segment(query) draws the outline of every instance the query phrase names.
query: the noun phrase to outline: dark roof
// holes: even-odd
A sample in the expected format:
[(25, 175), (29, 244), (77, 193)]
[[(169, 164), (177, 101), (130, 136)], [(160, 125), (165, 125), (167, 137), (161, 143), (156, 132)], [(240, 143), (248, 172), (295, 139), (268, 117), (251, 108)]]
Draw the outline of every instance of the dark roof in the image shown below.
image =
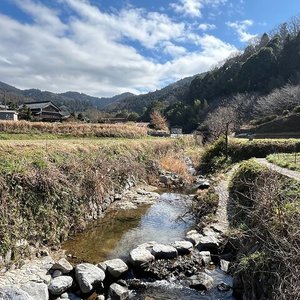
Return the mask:
[(28, 108), (33, 109), (42, 109), (50, 105), (54, 106), (58, 110), (60, 110), (59, 107), (56, 106), (53, 102), (49, 101), (45, 101), (41, 102), (26, 102), (22, 105), (20, 106), (26, 105)]

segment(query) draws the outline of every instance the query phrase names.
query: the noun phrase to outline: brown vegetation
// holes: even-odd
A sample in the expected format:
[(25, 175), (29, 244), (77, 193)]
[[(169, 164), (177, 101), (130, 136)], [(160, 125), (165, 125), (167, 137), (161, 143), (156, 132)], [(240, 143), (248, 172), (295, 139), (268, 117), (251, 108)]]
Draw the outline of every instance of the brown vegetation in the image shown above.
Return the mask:
[(54, 134), (67, 136), (82, 137), (109, 137), (132, 138), (146, 136), (147, 134), (147, 129), (143, 127), (140, 127), (135, 124), (100, 124), (78, 123), (54, 123), (36, 122), (20, 121), (16, 122), (10, 121), (0, 121), (0, 132), (11, 133), (15, 134), (19, 133), (24, 134), (30, 133), (31, 134), (37, 133), (35, 134)]
[(234, 176), (231, 183), (231, 197), (235, 200), (232, 204), (234, 211), (232, 226), (238, 230), (239, 251), (235, 268), (235, 288), (238, 298), (243, 295), (243, 299), (253, 299), (253, 294), (258, 299), (300, 299), (300, 274), (299, 270), (300, 260), (299, 252), (300, 248), (299, 230), (300, 216), (299, 204), (300, 200), (299, 193), (300, 183), (282, 177), (251, 161), (243, 164)]

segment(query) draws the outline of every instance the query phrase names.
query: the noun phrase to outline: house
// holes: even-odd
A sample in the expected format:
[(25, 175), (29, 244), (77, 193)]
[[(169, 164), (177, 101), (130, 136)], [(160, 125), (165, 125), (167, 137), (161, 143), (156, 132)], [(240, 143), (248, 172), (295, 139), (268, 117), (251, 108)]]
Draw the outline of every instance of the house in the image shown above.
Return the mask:
[(19, 121), (18, 120), (18, 113), (16, 111), (10, 110), (0, 110), (0, 120)]
[(172, 137), (181, 136), (183, 133), (183, 128), (179, 126), (172, 126), (170, 130), (171, 136)]
[(64, 111), (63, 112), (60, 108), (50, 101), (45, 101), (41, 102), (28, 102), (23, 104), (20, 108), (24, 106), (30, 109), (32, 116), (35, 120), (42, 121), (55, 122), (59, 121), (59, 122), (69, 118), (70, 115)]

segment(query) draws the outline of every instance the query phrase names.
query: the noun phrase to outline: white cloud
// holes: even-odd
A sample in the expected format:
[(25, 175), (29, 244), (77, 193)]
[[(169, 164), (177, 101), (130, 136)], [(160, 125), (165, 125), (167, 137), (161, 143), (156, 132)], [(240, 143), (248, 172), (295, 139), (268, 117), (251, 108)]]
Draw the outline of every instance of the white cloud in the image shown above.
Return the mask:
[[(105, 13), (85, 0), (62, 0), (72, 14), (70, 18), (61, 18), (61, 12), (47, 7), (39, 2), (14, 0), (24, 11), (32, 17), (33, 21), (25, 24), (4, 15), (0, 15), (0, 28), (6, 28), (0, 31), (0, 60), (1, 76), (0, 80), (21, 88), (36, 88), (58, 92), (73, 90), (99, 96), (109, 96), (128, 91), (137, 93), (143, 90), (153, 90), (160, 87), (162, 83), (170, 79), (174, 80), (208, 70), (214, 64), (224, 59), (236, 49), (231, 45), (225, 43), (210, 34), (201, 36), (191, 32), (189, 28), (182, 23), (171, 20), (168, 16), (155, 12), (148, 12), (130, 7), (114, 13)], [(144, 56), (127, 41), (136, 41), (146, 49), (160, 53), (168, 53), (173, 58), (169, 61), (164, 63), (155, 60), (150, 56)], [(186, 41), (198, 46), (196, 51), (189, 52), (185, 46)]]
[(198, 27), (200, 30), (207, 31), (216, 29), (216, 25), (207, 23), (203, 23), (198, 26)]
[(244, 21), (228, 22), (227, 21), (226, 25), (235, 30), (238, 35), (240, 41), (243, 42), (247, 42), (256, 37), (258, 36), (255, 34), (251, 34), (247, 32), (249, 26), (250, 28), (253, 24), (253, 21), (251, 20), (242, 20)]
[(202, 11), (205, 6), (210, 6), (214, 8), (216, 8), (221, 5), (225, 4), (228, 0), (180, 0), (177, 2), (171, 3), (171, 7), (178, 13), (182, 13), (185, 15), (192, 17), (202, 17)]
[(174, 44), (171, 42), (165, 42), (163, 46), (163, 52), (170, 55), (175, 58), (178, 57), (182, 56), (182, 55), (186, 54), (187, 51), (186, 48), (182, 47), (183, 46), (178, 46)]

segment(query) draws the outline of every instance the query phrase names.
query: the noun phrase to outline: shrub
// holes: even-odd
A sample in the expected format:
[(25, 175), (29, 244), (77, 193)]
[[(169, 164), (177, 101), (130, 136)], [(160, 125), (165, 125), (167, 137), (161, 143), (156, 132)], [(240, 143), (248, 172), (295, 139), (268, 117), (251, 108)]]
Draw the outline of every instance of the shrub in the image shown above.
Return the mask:
[(300, 248), (299, 226), (300, 220), (300, 199), (299, 195), (300, 183), (281, 176), (260, 166), (251, 160), (242, 164), (233, 177), (230, 185), (231, 201), (231, 225), (240, 229), (239, 239), (240, 245), (234, 272), (234, 285), (237, 298), (250, 299), (255, 295), (257, 299), (299, 299), (300, 293), (300, 258), (299, 254)]

